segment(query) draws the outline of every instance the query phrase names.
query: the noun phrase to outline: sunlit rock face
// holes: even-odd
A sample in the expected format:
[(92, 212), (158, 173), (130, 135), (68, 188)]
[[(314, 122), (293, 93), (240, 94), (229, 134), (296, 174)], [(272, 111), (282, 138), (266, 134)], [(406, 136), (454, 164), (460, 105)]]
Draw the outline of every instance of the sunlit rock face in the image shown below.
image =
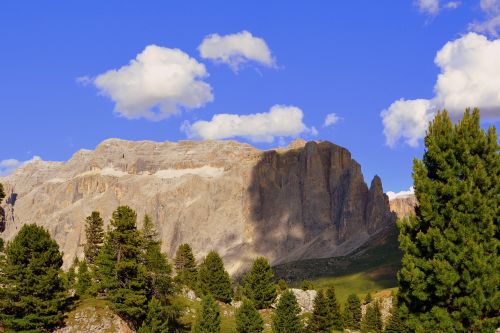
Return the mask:
[(66, 162), (33, 161), (9, 176), (0, 178), (6, 189), (7, 197), (3, 204), (5, 212), (5, 229), (1, 235), (6, 240), (11, 239), (24, 223), (36, 223), (47, 228), (64, 251), (65, 267), (70, 264), (75, 255), (81, 256), (85, 239), (85, 218), (94, 210), (100, 211), (107, 225), (114, 209), (120, 205), (128, 205), (137, 211), (140, 226), (145, 213), (151, 216), (160, 234), (164, 250), (172, 257), (180, 243), (190, 243), (198, 259), (214, 248), (221, 254), (231, 274), (244, 270), (255, 256), (264, 255), (276, 264), (299, 259), (328, 257), (348, 254), (381, 230), (394, 226), (395, 215), (390, 212), (387, 196), (383, 192), (381, 180), (375, 176), (369, 189), (364, 181), (360, 165), (352, 159), (348, 150), (328, 142), (316, 142), (294, 141), (289, 147), (263, 151), (246, 144), (230, 141), (135, 142), (111, 139), (100, 143), (95, 150), (81, 150)]

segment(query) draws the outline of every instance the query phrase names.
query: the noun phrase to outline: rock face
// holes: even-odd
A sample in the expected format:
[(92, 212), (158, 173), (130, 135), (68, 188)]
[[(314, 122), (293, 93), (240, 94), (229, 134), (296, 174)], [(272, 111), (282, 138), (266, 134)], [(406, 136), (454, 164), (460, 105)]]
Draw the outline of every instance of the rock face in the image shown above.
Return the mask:
[(390, 210), (396, 214), (398, 218), (403, 218), (415, 214), (415, 209), (417, 202), (415, 195), (411, 194), (413, 195), (409, 195), (393, 198), (390, 202)]
[(383, 192), (380, 179), (375, 176), (369, 189), (365, 184), (359, 164), (352, 159), (348, 150), (328, 142), (295, 142), (288, 147), (264, 152), (246, 144), (230, 141), (134, 142), (114, 139), (100, 143), (94, 151), (81, 150), (66, 162), (35, 161), (24, 166), (11, 175), (0, 179), (6, 188), (7, 199), (4, 203), (6, 222), (2, 237), (10, 240), (24, 223), (36, 223), (46, 227), (56, 239), (64, 252), (65, 266), (69, 265), (75, 255), (81, 255), (85, 241), (84, 220), (94, 209), (100, 211), (107, 224), (114, 209), (119, 205), (128, 205), (137, 211), (140, 225), (145, 214), (151, 216), (162, 238), (163, 249), (172, 257), (180, 243), (190, 242), (198, 259), (212, 249), (217, 250), (223, 258), (230, 273), (234, 274), (245, 268), (256, 255), (265, 255), (274, 264), (300, 259), (329, 257), (348, 254), (384, 228), (393, 226), (395, 217), (390, 211), (387, 197)]

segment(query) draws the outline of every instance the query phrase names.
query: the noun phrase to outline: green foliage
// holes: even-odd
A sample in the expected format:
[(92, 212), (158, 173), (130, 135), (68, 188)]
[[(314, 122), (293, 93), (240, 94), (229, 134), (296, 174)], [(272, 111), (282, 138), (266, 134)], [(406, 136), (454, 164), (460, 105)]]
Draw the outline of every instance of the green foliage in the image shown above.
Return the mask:
[(364, 333), (371, 333), (373, 332), (378, 333), (382, 332), (383, 323), (382, 322), (380, 305), (378, 301), (376, 301), (371, 304), (367, 305), (366, 313), (362, 321), (361, 330)]
[(145, 266), (141, 263), (142, 245), (142, 237), (136, 226), (136, 212), (127, 206), (120, 206), (113, 212), (111, 224), (113, 228), (107, 233), (103, 247), (96, 260), (96, 279), (100, 286), (99, 290), (106, 294), (116, 312), (137, 328), (145, 317), (147, 312), (149, 284), (148, 273)]
[(73, 262), (68, 271), (65, 275), (65, 284), (67, 289), (72, 289), (75, 287), (76, 281), (76, 271), (79, 265), (79, 262), (78, 257), (75, 257)]
[(371, 303), (373, 300), (373, 298), (370, 292), (366, 295), (366, 296), (363, 303), (364, 304), (366, 305)]
[(407, 333), (408, 331), (406, 326), (399, 313), (398, 305), (397, 303), (397, 299), (395, 295), (393, 295), (393, 299), (392, 306), (386, 325), (384, 332), (387, 333)]
[(326, 302), (328, 310), (328, 317), (329, 329), (342, 330), (344, 326), (339, 304), (338, 304), (335, 292), (335, 288), (333, 287), (328, 288), (326, 292)]
[(67, 294), (61, 274), (62, 255), (57, 244), (50, 236), (47, 230), (34, 224), (30, 224), (22, 227), (14, 239), (7, 245), (5, 262), (1, 269), (0, 292), (0, 314), (1, 326), (12, 331), (47, 331), (61, 324), (67, 299)]
[(264, 322), (261, 316), (251, 301), (245, 300), (240, 307), (236, 312), (236, 329), (237, 333), (259, 333), (263, 332), (264, 326)]
[(361, 307), (361, 302), (359, 298), (354, 294), (348, 296), (345, 306), (344, 313), (344, 327), (351, 329), (359, 330), (361, 326), (361, 320), (362, 316)]
[(282, 293), (276, 308), (272, 321), (272, 329), (273, 333), (298, 333), (302, 332), (303, 328), (303, 324), (299, 316), (301, 311), (296, 299), (295, 295), (289, 290)]
[(308, 332), (315, 333), (330, 333), (331, 324), (329, 321), (329, 309), (328, 305), (327, 300), (322, 290), (319, 290), (314, 300), (314, 307), (312, 315), (308, 327)]
[(171, 275), (172, 269), (165, 254), (161, 253), (161, 243), (158, 239), (158, 235), (148, 215), (145, 215), (142, 232), (143, 242), (143, 251), (144, 265), (148, 273), (148, 279), (151, 289), (148, 298), (155, 297), (162, 301), (165, 305), (167, 295), (171, 293), (173, 288)]
[(90, 287), (92, 282), (91, 275), (89, 271), (88, 266), (86, 260), (83, 260), (83, 261), (79, 263), (78, 270), (77, 279), (76, 290), (76, 294), (81, 297), (85, 295), (87, 291)]
[(195, 258), (193, 254), (192, 250), (189, 244), (185, 243), (179, 246), (176, 252), (175, 261), (175, 267), (178, 279), (184, 284), (192, 290), (196, 290), (197, 284), (197, 276), (198, 274), (196, 266)]
[(4, 184), (0, 183), (0, 202), (1, 204), (6, 195), (4, 189), (3, 185)]
[(168, 332), (169, 325), (168, 324), (168, 316), (166, 313), (164, 308), (161, 303), (157, 298), (154, 297), (149, 301), (148, 306), (147, 315), (141, 326), (138, 331), (138, 333), (163, 333)]
[(223, 262), (218, 253), (211, 250), (200, 265), (198, 275), (198, 287), (200, 292), (204, 295), (210, 294), (214, 296), (215, 299), (227, 303), (231, 301), (232, 295), (231, 283), (229, 275), (225, 270)]
[(96, 259), (103, 244), (104, 240), (103, 220), (101, 217), (99, 212), (93, 211), (86, 219), (85, 231), (86, 233), (86, 243), (84, 247), (84, 251), (85, 259), (89, 264), (93, 264)]
[(244, 295), (249, 298), (258, 309), (268, 308), (275, 301), (277, 292), (276, 291), (276, 287), (274, 283), (274, 274), (268, 260), (263, 257), (258, 257), (253, 263), (251, 270), (244, 276)]
[(283, 292), (284, 291), (288, 289), (288, 285), (286, 281), (284, 279), (280, 279), (278, 282), (278, 287), (279, 291)]
[(500, 242), (499, 212), (500, 206), (500, 159), (497, 133), (494, 125), (486, 131), (480, 128), (479, 110), (475, 109), (472, 113), (468, 109), (457, 124), (453, 125), (446, 111), (438, 113), (430, 125), (425, 138), (425, 150), (422, 160), (414, 160), (413, 173), (415, 194), (419, 203), (414, 217), (399, 222), (400, 234), (400, 246), (404, 253), (401, 269), (398, 274), (399, 284), (399, 308), (411, 331), (418, 332), (438, 331), (443, 332), (493, 332), (500, 323), (500, 299), (498, 292), (500, 281), (500, 262), (498, 254)]
[(197, 317), (192, 330), (193, 333), (216, 333), (221, 332), (221, 319), (220, 310), (218, 305), (212, 295), (208, 294), (207, 296), (203, 297), (201, 304), (201, 308), (197, 315)]
[(314, 290), (314, 286), (312, 282), (309, 280), (303, 280), (301, 283), (300, 288), (304, 291), (310, 290)]

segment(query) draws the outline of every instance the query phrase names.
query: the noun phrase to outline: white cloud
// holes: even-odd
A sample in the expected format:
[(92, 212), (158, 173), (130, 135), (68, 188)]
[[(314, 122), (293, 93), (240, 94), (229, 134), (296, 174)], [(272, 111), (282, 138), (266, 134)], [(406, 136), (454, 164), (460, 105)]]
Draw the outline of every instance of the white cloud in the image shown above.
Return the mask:
[(113, 69), (99, 75), (95, 78), (81, 77), (76, 80), (84, 84), (91, 80), (103, 95), (110, 97), (115, 103), (115, 113), (129, 119), (144, 118), (152, 120), (161, 120), (185, 108), (191, 109), (200, 107), (213, 100), (212, 89), (210, 85), (202, 80), (208, 75), (205, 66), (179, 49), (172, 49), (153, 45), (149, 45), (128, 64), (118, 69)]
[(402, 198), (407, 197), (414, 194), (414, 187), (412, 186), (406, 191), (401, 191), (396, 193), (396, 192), (389, 191), (385, 194), (388, 196), (389, 200), (392, 200), (396, 198)]
[(416, 0), (416, 4), (420, 12), (421, 12), (432, 15), (436, 15), (439, 11), (440, 7), (439, 0)]
[(469, 25), (469, 29), (478, 32), (484, 33), (488, 33), (494, 36), (498, 36), (498, 32), (500, 29), (500, 0), (480, 0), (480, 6), (486, 17), (485, 21), (479, 22), (474, 22)]
[(42, 160), (39, 156), (35, 156), (31, 159), (26, 161), (20, 161), (16, 159), (9, 159), (1, 160), (0, 163), (0, 177), (6, 176), (10, 174), (20, 167), (21, 167), (29, 163), (36, 161), (40, 161)]
[(435, 96), (431, 99), (398, 100), (381, 113), (386, 141), (389, 146), (393, 146), (401, 139), (411, 146), (418, 146), (418, 140), (424, 136), (429, 120), (433, 118), (437, 109), (446, 108), (452, 117), (459, 118), (467, 107), (479, 107), (483, 118), (490, 119), (500, 119), (500, 39), (488, 40), (485, 36), (474, 33), (469, 33), (454, 41), (449, 42), (436, 54), (435, 63), (441, 70), (434, 87)]
[(243, 31), (238, 33), (221, 36), (217, 34), (206, 36), (198, 48), (201, 57), (205, 59), (209, 59), (229, 65), (235, 72), (239, 69), (241, 65), (249, 61), (253, 61), (271, 67), (275, 65), (271, 51), (265, 41), (261, 38), (255, 37), (248, 31)]
[(328, 127), (333, 125), (337, 123), (340, 119), (335, 113), (330, 113), (332, 114), (327, 114), (324, 121), (323, 127)]
[(302, 133), (307, 132), (314, 134), (314, 130), (308, 129), (303, 122), (303, 113), (301, 109), (293, 106), (275, 105), (268, 112), (245, 115), (229, 114), (220, 114), (214, 115), (210, 121), (198, 121), (192, 124), (185, 123), (181, 129), (191, 138), (200, 138), (206, 140), (213, 140), (240, 137), (248, 139), (254, 142), (273, 142), (276, 137), (295, 137)]

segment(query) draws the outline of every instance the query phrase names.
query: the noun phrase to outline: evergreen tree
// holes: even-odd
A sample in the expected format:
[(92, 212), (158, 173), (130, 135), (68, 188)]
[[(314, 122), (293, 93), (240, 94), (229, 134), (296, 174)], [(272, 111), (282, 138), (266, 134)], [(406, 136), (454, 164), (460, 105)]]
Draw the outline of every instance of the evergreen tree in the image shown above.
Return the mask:
[(284, 279), (280, 279), (278, 282), (278, 288), (281, 292), (286, 290), (288, 289), (288, 285), (286, 281)]
[(277, 292), (276, 291), (276, 287), (274, 283), (274, 274), (268, 260), (263, 257), (258, 257), (253, 263), (251, 270), (244, 277), (244, 295), (249, 298), (258, 309), (268, 308), (275, 301)]
[(370, 292), (368, 292), (368, 293), (365, 297), (364, 302), (363, 304), (365, 305), (370, 304), (373, 300), (372, 296)]
[(89, 264), (93, 264), (103, 244), (104, 240), (103, 220), (101, 217), (99, 212), (93, 211), (86, 219), (85, 232), (86, 230), (86, 243), (84, 247), (84, 251), (85, 259)]
[(176, 252), (175, 261), (175, 267), (178, 279), (184, 284), (191, 289), (195, 290), (197, 286), (197, 276), (198, 274), (196, 266), (195, 258), (193, 254), (192, 250), (189, 244), (185, 243), (179, 246)]
[(214, 251), (210, 251), (201, 264), (200, 264), (198, 276), (198, 284), (200, 292), (204, 295), (211, 294), (218, 300), (227, 303), (231, 301), (232, 297), (231, 281), (228, 273), (225, 271), (223, 262), (218, 253)]
[(161, 253), (161, 243), (158, 238), (158, 235), (151, 220), (147, 214), (144, 219), (142, 232), (143, 240), (143, 248), (144, 264), (148, 273), (149, 283), (151, 287), (149, 298), (155, 296), (165, 304), (167, 295), (172, 292), (172, 282), (171, 275), (172, 269), (165, 254)]
[(75, 257), (72, 264), (68, 270), (68, 271), (65, 276), (65, 280), (66, 288), (68, 289), (72, 289), (75, 287), (76, 281), (76, 271), (79, 265), (79, 262), (78, 257)]
[(30, 224), (22, 227), (16, 236), (6, 247), (5, 263), (2, 267), (2, 281), (0, 281), (0, 325), (11, 331), (29, 331), (33, 332), (48, 331), (61, 324), (66, 303), (67, 295), (62, 277), (61, 267), (63, 262), (57, 243), (51, 238), (47, 230), (34, 224)]
[(236, 333), (259, 333), (263, 332), (264, 324), (263, 320), (261, 316), (251, 301), (244, 300), (240, 308), (236, 310)]
[(192, 330), (193, 333), (217, 333), (221, 332), (221, 319), (220, 310), (218, 305), (212, 295), (208, 294), (208, 295), (202, 298), (201, 309), (198, 314)]
[(337, 330), (343, 330), (343, 319), (340, 311), (340, 307), (337, 301), (335, 293), (335, 289), (332, 285), (332, 287), (328, 288), (326, 292), (326, 298), (328, 310), (328, 318), (329, 328)]
[(3, 185), (4, 184), (0, 183), (0, 204), (1, 204), (6, 195), (4, 189)]
[(161, 303), (157, 298), (154, 297), (149, 301), (148, 306), (147, 315), (141, 326), (138, 331), (138, 333), (164, 333), (168, 332), (169, 327), (168, 322), (168, 317), (165, 312), (165, 310)]
[(360, 299), (354, 294), (348, 296), (345, 306), (344, 313), (344, 327), (355, 330), (359, 330), (361, 326), (361, 320), (362, 316)]
[(500, 324), (500, 299), (498, 292), (500, 281), (500, 262), (498, 253), (500, 246), (500, 195), (500, 159), (497, 133), (494, 125), (486, 131), (480, 128), (479, 110), (475, 109), (472, 113), (468, 109), (457, 124), (453, 125), (446, 111), (439, 112), (429, 126), (425, 139), (425, 150), (422, 160), (415, 160), (413, 168), (414, 189), (418, 203), (415, 216), (399, 222), (400, 233), (399, 242), (404, 254), (401, 268), (398, 274), (399, 286), (398, 301), (401, 312), (411, 331), (420, 332), (493, 332)]
[(302, 332), (303, 328), (303, 324), (299, 316), (301, 311), (296, 299), (295, 295), (289, 289), (281, 294), (272, 321), (272, 329), (273, 333), (298, 333)]
[(312, 315), (308, 327), (308, 332), (315, 333), (329, 333), (332, 325), (329, 321), (330, 317), (330, 310), (328, 304), (327, 298), (325, 297), (324, 293), (321, 289), (317, 294), (314, 300), (314, 307)]
[(374, 333), (372, 332), (378, 333), (382, 332), (382, 322), (380, 305), (378, 301), (377, 301), (367, 305), (365, 316), (362, 321), (362, 332), (365, 333)]
[(399, 313), (397, 302), (397, 299), (395, 295), (393, 295), (392, 305), (389, 316), (387, 320), (386, 326), (384, 332), (387, 333), (404, 333), (408, 332), (408, 331)]
[(99, 290), (107, 295), (115, 311), (130, 323), (135, 328), (139, 327), (146, 315), (148, 304), (148, 295), (150, 291), (148, 283), (148, 273), (145, 266), (141, 263), (142, 257), (142, 237), (136, 226), (136, 212), (127, 206), (120, 206), (113, 213), (111, 223), (112, 229), (107, 233), (104, 244), (96, 260), (96, 279), (100, 286)]
[(91, 277), (86, 260), (83, 260), (79, 263), (78, 268), (77, 280), (76, 289), (76, 294), (81, 297), (81, 296), (85, 295), (87, 291), (90, 287), (92, 282)]

